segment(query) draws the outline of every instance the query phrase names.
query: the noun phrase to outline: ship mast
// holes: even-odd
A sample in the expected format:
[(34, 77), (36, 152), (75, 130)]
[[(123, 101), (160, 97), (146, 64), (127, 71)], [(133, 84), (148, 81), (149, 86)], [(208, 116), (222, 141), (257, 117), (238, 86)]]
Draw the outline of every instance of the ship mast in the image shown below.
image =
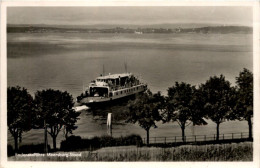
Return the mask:
[(105, 76), (105, 68), (103, 63), (103, 76)]
[(125, 56), (125, 60), (124, 64), (125, 68), (125, 72), (127, 73), (127, 61)]

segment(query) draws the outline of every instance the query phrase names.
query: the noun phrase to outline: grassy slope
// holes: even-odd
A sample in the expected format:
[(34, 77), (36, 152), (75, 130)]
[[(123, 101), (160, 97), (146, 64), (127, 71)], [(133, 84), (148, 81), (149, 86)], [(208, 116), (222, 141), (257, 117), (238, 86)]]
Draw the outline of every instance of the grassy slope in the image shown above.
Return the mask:
[[(134, 146), (126, 147), (109, 147), (100, 149), (92, 153), (88, 151), (80, 152), (82, 157), (57, 157), (59, 156), (43, 158), (45, 157), (12, 157), (8, 159), (18, 161), (19, 160), (41, 161), (45, 160), (50, 161), (253, 161), (253, 143), (249, 142), (245, 142), (247, 143), (231, 144), (212, 145), (194, 146), (189, 145), (172, 148), (166, 148), (144, 147), (138, 148)], [(63, 152), (56, 152), (59, 153), (65, 153)]]

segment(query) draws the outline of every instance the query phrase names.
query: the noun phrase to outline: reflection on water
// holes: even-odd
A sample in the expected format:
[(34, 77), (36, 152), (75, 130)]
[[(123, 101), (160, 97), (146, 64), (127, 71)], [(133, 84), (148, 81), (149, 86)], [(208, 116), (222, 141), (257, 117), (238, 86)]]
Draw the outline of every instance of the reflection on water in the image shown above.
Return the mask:
[[(247, 68), (252, 71), (253, 60), (252, 49), (252, 34), (246, 34), (145, 34), (141, 35), (123, 34), (99, 34), (77, 33), (37, 33), (33, 34), (25, 33), (14, 33), (7, 35), (8, 41), (8, 55), (7, 64), (8, 86), (14, 86), (18, 85), (27, 88), (32, 96), (38, 90), (51, 88), (69, 92), (75, 98), (82, 93), (82, 88), (87, 86), (89, 82), (99, 76), (102, 72), (103, 65), (105, 65), (105, 73), (119, 73), (124, 72), (124, 64), (127, 60), (128, 70), (136, 75), (147, 84), (149, 89), (153, 92), (161, 91), (163, 95), (167, 95), (167, 88), (172, 86), (177, 81), (182, 82), (187, 82), (193, 85), (198, 85), (206, 81), (210, 76), (223, 74), (234, 86), (235, 78), (243, 68)], [(120, 105), (112, 107), (89, 111), (83, 111), (77, 123), (78, 128), (74, 132), (74, 134), (82, 137), (88, 137), (99, 136), (107, 134), (106, 117), (108, 112), (112, 112), (114, 117), (113, 136), (122, 136), (134, 133), (145, 137), (145, 131), (136, 124), (125, 123), (125, 121), (118, 121), (126, 116), (127, 105)], [(158, 128), (151, 129), (150, 136), (174, 136), (181, 135), (181, 130), (177, 123), (170, 123), (164, 124), (157, 122)], [(247, 122), (233, 121), (235, 122), (226, 122), (220, 125), (220, 132), (247, 132)], [(187, 135), (200, 134), (214, 134), (216, 125), (209, 120), (207, 126), (190, 126), (185, 130)], [(32, 130), (23, 134), (23, 143), (36, 143), (43, 142), (43, 130)], [(64, 137), (61, 131), (57, 140), (57, 146)], [(8, 142), (13, 144), (13, 140), (8, 133)], [(51, 145), (51, 139), (49, 136), (49, 142)]]

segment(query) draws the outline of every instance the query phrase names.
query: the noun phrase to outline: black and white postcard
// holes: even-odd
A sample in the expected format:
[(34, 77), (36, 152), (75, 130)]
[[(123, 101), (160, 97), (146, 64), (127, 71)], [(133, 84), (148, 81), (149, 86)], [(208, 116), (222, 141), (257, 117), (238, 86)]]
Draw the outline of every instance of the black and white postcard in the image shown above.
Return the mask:
[(45, 166), (61, 166), (122, 167), (142, 166), (217, 167), (221, 166), (238, 167), (257, 167), (259, 163), (259, 113), (259, 40), (259, 5), (256, 1), (230, 2), (195, 2), (185, 3), (164, 1), (140, 2), (96, 2), (92, 1), (82, 2), (12, 2), (1, 3), (1, 167), (22, 166), (38, 167)]

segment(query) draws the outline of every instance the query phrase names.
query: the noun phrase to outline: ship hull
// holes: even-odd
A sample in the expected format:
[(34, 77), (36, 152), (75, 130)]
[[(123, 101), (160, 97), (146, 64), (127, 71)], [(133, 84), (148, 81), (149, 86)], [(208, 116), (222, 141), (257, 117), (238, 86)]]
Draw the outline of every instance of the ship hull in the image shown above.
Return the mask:
[(98, 98), (92, 102), (90, 102), (90, 99), (92, 99), (92, 97), (83, 98), (79, 103), (82, 105), (85, 105), (91, 108), (100, 108), (109, 106), (120, 105), (126, 105), (129, 100), (133, 100), (137, 97), (136, 96), (144, 92), (146, 90), (144, 90), (131, 94), (126, 95), (119, 97), (114, 97), (99, 99)]
[(121, 97), (123, 98), (109, 100), (100, 102), (84, 103), (85, 102), (81, 103), (84, 104), (92, 109), (97, 108), (104, 108), (109, 106), (122, 105), (126, 105), (129, 100), (132, 100), (136, 98), (136, 95), (128, 95), (130, 96)]

